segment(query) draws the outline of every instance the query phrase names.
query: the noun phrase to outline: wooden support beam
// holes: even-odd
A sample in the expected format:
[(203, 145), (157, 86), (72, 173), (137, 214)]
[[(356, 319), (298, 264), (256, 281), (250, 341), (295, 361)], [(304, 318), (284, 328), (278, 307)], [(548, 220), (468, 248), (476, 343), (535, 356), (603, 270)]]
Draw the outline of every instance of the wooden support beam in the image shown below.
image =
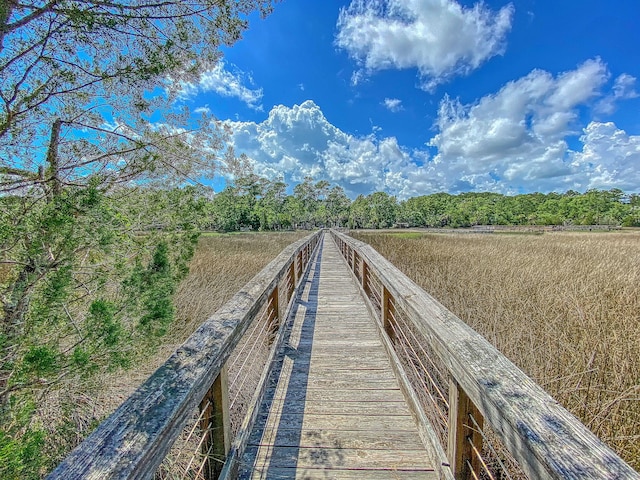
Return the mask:
[(370, 272), (368, 264), (362, 258), (362, 285), (365, 293), (369, 298), (371, 297), (370, 278)]
[[(451, 378), (449, 389), (448, 447), (448, 456), (452, 472), (457, 480), (465, 480), (473, 478), (474, 474), (479, 476), (481, 464), (478, 455), (474, 453), (473, 448), (480, 452), (482, 451), (482, 436), (480, 430), (483, 426), (483, 417), (466, 393), (455, 380)], [(471, 415), (476, 422), (477, 426), (472, 422)]]
[(222, 469), (231, 445), (229, 407), (229, 394), (227, 369), (224, 365), (200, 405), (202, 416), (200, 427), (205, 438), (200, 449), (205, 457), (205, 463), (202, 471), (205, 480), (213, 480), (217, 479)]
[(391, 324), (392, 319), (391, 315), (394, 313), (393, 302), (393, 297), (384, 285), (382, 285), (381, 306), (381, 316), (382, 324), (389, 338), (393, 339), (395, 335), (394, 336), (393, 328)]
[(269, 337), (269, 342), (270, 344), (275, 337), (280, 325), (279, 298), (279, 289), (277, 285), (276, 285), (273, 291), (269, 296), (267, 303), (267, 318)]

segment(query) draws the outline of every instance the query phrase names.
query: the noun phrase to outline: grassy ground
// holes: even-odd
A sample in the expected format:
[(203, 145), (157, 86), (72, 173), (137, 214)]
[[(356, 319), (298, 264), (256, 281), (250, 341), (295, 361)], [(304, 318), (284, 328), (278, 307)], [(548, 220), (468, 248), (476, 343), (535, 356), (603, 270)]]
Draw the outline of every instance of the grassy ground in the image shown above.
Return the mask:
[(370, 244), (448, 308), (483, 335), (573, 413), (635, 468), (640, 469), (640, 303), (640, 233), (556, 233), (540, 235), (479, 235), (421, 234), (413, 232), (395, 233), (360, 233), (353, 236)]

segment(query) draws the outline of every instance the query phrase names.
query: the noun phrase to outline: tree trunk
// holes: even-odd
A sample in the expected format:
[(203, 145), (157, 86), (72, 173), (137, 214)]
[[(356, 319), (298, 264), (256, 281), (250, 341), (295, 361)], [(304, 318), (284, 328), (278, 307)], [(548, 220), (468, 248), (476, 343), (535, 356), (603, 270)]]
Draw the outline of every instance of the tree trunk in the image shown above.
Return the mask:
[(50, 176), (52, 183), (51, 193), (53, 198), (59, 195), (61, 191), (61, 182), (59, 176), (59, 165), (58, 150), (60, 137), (60, 133), (62, 124), (62, 120), (56, 119), (52, 125), (50, 141), (47, 153), (47, 163), (49, 164)]

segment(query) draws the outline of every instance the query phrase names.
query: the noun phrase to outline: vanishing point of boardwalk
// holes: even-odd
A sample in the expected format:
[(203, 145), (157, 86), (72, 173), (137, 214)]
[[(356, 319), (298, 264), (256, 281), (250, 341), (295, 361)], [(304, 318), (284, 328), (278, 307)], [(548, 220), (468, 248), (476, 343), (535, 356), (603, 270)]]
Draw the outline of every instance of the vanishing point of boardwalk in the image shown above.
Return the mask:
[(278, 352), (265, 399), (242, 462), (240, 479), (298, 478), (303, 479), (395, 479), (423, 479), (436, 478), (415, 424), (393, 372), (375, 324), (333, 240), (325, 235), (286, 328), (284, 347)]

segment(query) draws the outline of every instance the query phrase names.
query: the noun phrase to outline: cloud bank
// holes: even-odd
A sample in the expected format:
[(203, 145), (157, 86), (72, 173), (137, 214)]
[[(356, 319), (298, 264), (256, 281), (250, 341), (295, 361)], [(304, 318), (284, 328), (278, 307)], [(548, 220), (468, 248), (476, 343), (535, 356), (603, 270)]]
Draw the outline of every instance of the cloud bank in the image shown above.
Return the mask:
[[(275, 106), (263, 122), (226, 122), (233, 132), (232, 140), (238, 153), (245, 153), (253, 160), (257, 172), (270, 177), (285, 174), (288, 181), (297, 182), (307, 175), (342, 185), (351, 196), (383, 190), (402, 198), (436, 192), (491, 191), (506, 193), (564, 191), (569, 189), (618, 188), (629, 191), (640, 191), (640, 136), (630, 135), (611, 122), (590, 121), (586, 126), (580, 124), (580, 113), (596, 106), (598, 102), (620, 90), (620, 80), (606, 91), (610, 76), (605, 64), (599, 58), (584, 62), (573, 70), (556, 75), (540, 70), (535, 70), (470, 104), (446, 96), (441, 100), (433, 136), (424, 148), (412, 149), (402, 146), (395, 137), (382, 135), (378, 129), (366, 136), (351, 135), (334, 126), (324, 115), (320, 107), (311, 100), (289, 107), (282, 105)], [(571, 138), (582, 145), (573, 151), (567, 142)], [(630, 81), (624, 90), (634, 91)]]
[(251, 108), (257, 110), (262, 110), (261, 100), (263, 96), (263, 92), (261, 88), (257, 89), (248, 88), (245, 84), (253, 85), (253, 81), (250, 75), (243, 72), (233, 65), (231, 67), (233, 71), (229, 71), (225, 62), (222, 60), (216, 64), (214, 68), (202, 73), (197, 84), (189, 83), (183, 85), (182, 92), (182, 96), (187, 97), (191, 97), (201, 93), (212, 91), (222, 96), (237, 98)]

